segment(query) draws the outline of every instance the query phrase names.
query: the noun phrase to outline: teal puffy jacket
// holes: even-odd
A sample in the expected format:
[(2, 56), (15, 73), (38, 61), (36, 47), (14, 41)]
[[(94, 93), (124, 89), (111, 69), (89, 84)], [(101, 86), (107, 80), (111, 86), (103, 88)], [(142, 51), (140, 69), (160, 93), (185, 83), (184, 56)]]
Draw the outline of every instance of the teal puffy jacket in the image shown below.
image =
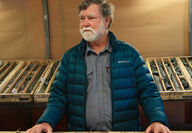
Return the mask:
[[(138, 104), (140, 103), (144, 110), (145, 114), (149, 120), (150, 123), (157, 121), (162, 123), (168, 126), (168, 121), (164, 111), (163, 104), (156, 86), (154, 82), (144, 61), (135, 48), (129, 45), (124, 42), (117, 40), (113, 33), (109, 32), (108, 37), (109, 35), (110, 43), (112, 46), (112, 51), (110, 57), (111, 84), (112, 102), (112, 126), (114, 131), (137, 131), (141, 130), (139, 111)], [(70, 131), (86, 131), (86, 89), (87, 83), (86, 70), (86, 66), (84, 58), (84, 54), (86, 46), (85, 44), (85, 40), (82, 40), (81, 43), (72, 48), (64, 54), (54, 82), (53, 82), (47, 107), (45, 111), (37, 123), (47, 122), (54, 128), (59, 121), (60, 121), (64, 114), (68, 115), (67, 116), (67, 129)]]

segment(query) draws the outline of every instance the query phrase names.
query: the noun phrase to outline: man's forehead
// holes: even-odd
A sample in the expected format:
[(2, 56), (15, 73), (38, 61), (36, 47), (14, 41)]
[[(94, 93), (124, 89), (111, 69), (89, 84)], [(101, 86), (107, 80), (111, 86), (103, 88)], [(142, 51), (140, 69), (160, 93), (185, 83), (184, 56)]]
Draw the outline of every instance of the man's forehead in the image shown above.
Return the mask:
[(95, 12), (89, 12), (83, 13), (85, 12), (80, 12), (79, 16), (97, 16), (99, 14)]

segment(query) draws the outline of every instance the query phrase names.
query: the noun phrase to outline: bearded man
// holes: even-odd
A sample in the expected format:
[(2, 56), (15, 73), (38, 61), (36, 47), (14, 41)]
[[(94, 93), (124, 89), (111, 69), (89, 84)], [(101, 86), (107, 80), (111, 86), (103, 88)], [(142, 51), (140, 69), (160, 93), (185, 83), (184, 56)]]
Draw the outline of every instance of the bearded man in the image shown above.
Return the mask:
[(79, 7), (80, 27), (80, 32), (83, 38), (81, 42), (66, 52), (63, 57), (56, 77), (51, 89), (49, 100), (45, 111), (35, 126), (27, 130), (27, 133), (40, 133), (42, 132), (51, 133), (53, 129), (65, 114), (67, 115), (67, 129), (70, 131), (140, 131), (141, 127), (138, 104), (142, 106), (146, 115), (149, 120), (149, 125), (145, 132), (148, 133), (169, 133), (167, 118), (165, 114), (163, 104), (156, 86), (147, 68), (143, 59), (134, 47), (126, 43), (116, 39), (115, 35), (111, 32), (109, 30), (113, 20), (114, 6), (105, 0), (84, 0)]

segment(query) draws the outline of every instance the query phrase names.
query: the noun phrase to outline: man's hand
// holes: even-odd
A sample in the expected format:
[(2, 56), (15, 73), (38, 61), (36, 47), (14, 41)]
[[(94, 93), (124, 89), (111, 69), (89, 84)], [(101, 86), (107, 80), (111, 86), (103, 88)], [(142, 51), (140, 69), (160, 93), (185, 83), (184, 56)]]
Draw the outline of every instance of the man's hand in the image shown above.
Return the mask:
[(167, 127), (161, 123), (159, 122), (155, 122), (153, 123), (147, 127), (147, 130), (146, 128), (145, 133), (171, 133), (171, 132), (168, 127)]
[(52, 127), (47, 123), (43, 123), (36, 125), (26, 131), (26, 133), (43, 133), (41, 132), (46, 133), (52, 133)]

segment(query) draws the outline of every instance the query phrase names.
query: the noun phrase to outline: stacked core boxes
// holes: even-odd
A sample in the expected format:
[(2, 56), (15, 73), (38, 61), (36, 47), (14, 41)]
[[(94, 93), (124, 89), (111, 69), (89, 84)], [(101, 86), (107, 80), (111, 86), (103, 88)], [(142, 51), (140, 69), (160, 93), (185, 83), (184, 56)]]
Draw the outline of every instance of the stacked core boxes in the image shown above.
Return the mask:
[(50, 85), (54, 79), (55, 78), (55, 74), (58, 68), (59, 62), (60, 61), (52, 60), (33, 60), (29, 61), (29, 60), (24, 61), (16, 60), (7, 60), (3, 61), (0, 61), (0, 102), (33, 102), (34, 100), (34, 95), (37, 89), (39, 93), (48, 93), (50, 89)]
[(192, 57), (162, 57), (156, 58), (146, 58), (146, 63), (153, 78), (158, 88), (160, 93), (163, 100), (183, 100), (192, 99)]
[[(51, 85), (55, 78), (59, 66), (60, 60), (0, 60), (0, 103), (5, 102), (47, 102), (49, 96)], [(147, 58), (145, 59), (147, 67), (148, 67), (151, 74), (159, 90), (161, 96), (163, 100), (187, 100), (192, 99), (192, 56), (184, 56), (182, 57), (161, 57)]]

